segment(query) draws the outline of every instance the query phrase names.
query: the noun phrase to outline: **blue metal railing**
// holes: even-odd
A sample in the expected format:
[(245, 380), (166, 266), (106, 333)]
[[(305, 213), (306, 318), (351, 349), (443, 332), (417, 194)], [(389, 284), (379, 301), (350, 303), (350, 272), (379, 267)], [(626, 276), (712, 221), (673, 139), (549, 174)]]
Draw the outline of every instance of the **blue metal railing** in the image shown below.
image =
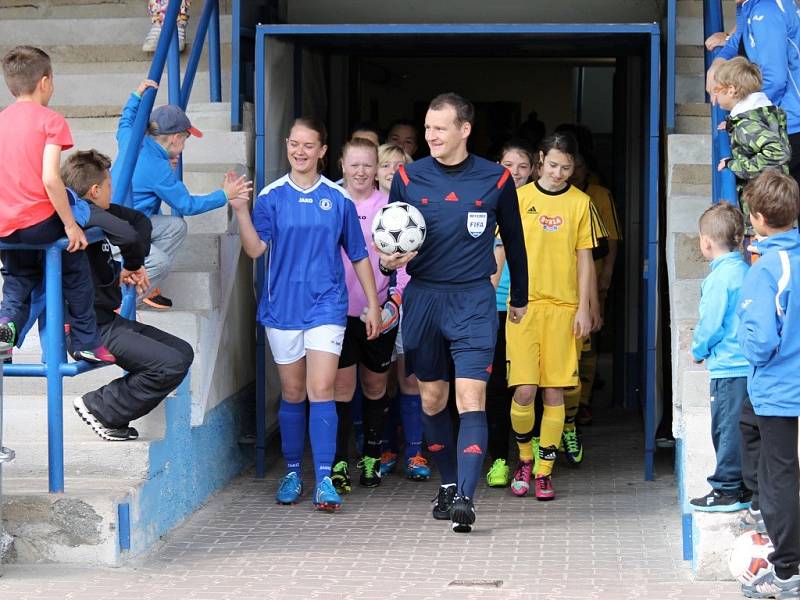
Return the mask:
[[(54, 493), (64, 492), (63, 433), (63, 377), (71, 377), (99, 367), (85, 361), (67, 362), (64, 334), (64, 307), (61, 276), (62, 252), (68, 247), (66, 237), (53, 243), (40, 245), (0, 243), (0, 250), (42, 250), (45, 254), (45, 327), (40, 333), (43, 344), (44, 360), (40, 363), (3, 365), (3, 374), (7, 377), (47, 377), (49, 492)], [(89, 243), (97, 242), (106, 236), (99, 228), (91, 228), (85, 232)], [(123, 304), (121, 314), (128, 318), (135, 317), (132, 313), (135, 305), (129, 302)]]
[[(723, 122), (729, 113), (714, 103), (711, 108), (711, 139), (712, 155), (711, 159), (712, 179), (712, 203), (717, 203), (723, 200), (736, 204), (737, 200), (736, 180), (732, 172), (727, 168), (718, 171), (718, 165), (721, 159), (731, 156), (730, 140), (727, 131), (718, 129), (719, 124)], [(721, 0), (704, 0), (704, 39), (717, 32), (724, 31), (724, 18)], [(721, 49), (717, 48), (712, 51), (705, 50), (706, 73)]]

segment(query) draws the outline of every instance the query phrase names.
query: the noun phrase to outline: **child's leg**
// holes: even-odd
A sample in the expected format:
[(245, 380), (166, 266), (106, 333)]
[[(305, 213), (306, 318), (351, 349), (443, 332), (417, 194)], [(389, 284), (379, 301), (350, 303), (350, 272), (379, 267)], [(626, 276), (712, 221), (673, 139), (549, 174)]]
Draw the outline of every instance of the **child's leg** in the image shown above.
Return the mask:
[(798, 475), (800, 468), (797, 449), (798, 439), (798, 417), (757, 417), (761, 435), (761, 452), (758, 475), (761, 511), (765, 522), (768, 534), (774, 545), (774, 550), (768, 558), (775, 568), (775, 573), (782, 579), (786, 579), (798, 573), (798, 564), (800, 564), (800, 482)]
[(188, 228), (186, 223), (182, 218), (166, 215), (155, 215), (151, 217), (152, 226), (151, 243), (151, 251), (145, 261), (145, 267), (153, 287), (157, 287), (169, 273), (176, 255), (186, 236)]
[[(168, 0), (148, 0), (148, 12), (153, 23), (162, 24), (163, 20), (168, 4)], [(190, 0), (182, 0), (179, 12), (179, 19), (184, 20), (188, 20), (188, 12), (190, 4)]]
[(62, 276), (63, 296), (67, 306), (67, 319), (71, 328), (71, 351), (94, 350), (100, 346), (100, 337), (96, 321), (94, 309), (94, 290), (92, 282), (90, 266), (86, 252), (79, 251), (74, 253), (62, 252)]
[(749, 398), (745, 397), (743, 404), (739, 425), (741, 437), (742, 463), (742, 474), (744, 485), (752, 492), (751, 506), (752, 510), (760, 510), (758, 483), (758, 468), (761, 443), (761, 439), (758, 421)]
[(712, 488), (728, 496), (738, 496), (742, 487), (741, 436), (738, 430), (738, 422), (742, 412), (742, 406), (747, 393), (747, 377), (711, 379), (711, 416), (712, 438), (716, 452), (716, 468), (714, 473), (707, 479)]
[(113, 322), (102, 326), (104, 343), (115, 356), (120, 367), (127, 371), (126, 375), (84, 396), (84, 403), (91, 413), (108, 428), (120, 428), (149, 413), (182, 382), (193, 360), (194, 355), (191, 346), (183, 340), (156, 328), (117, 316)]

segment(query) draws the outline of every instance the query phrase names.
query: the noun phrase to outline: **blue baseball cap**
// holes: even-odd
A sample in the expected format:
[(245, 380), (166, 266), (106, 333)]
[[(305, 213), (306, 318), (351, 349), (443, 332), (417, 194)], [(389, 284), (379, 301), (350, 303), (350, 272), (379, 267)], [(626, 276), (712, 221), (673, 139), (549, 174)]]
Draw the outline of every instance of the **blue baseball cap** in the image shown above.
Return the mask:
[(203, 137), (203, 133), (193, 126), (183, 110), (179, 106), (173, 105), (163, 105), (153, 110), (150, 117), (150, 122), (155, 124), (156, 133), (160, 135), (164, 135), (181, 132), (186, 132), (199, 138)]

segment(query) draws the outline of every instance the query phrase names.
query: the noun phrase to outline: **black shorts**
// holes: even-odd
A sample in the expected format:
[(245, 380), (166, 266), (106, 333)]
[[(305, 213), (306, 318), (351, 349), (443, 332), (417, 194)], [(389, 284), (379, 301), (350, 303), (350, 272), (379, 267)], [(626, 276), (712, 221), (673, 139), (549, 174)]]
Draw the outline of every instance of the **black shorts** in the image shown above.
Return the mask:
[(342, 348), (339, 360), (339, 369), (358, 364), (364, 365), (369, 370), (378, 373), (387, 372), (390, 367), (398, 328), (396, 327), (389, 331), (380, 335), (375, 340), (367, 340), (365, 323), (359, 318), (348, 316)]

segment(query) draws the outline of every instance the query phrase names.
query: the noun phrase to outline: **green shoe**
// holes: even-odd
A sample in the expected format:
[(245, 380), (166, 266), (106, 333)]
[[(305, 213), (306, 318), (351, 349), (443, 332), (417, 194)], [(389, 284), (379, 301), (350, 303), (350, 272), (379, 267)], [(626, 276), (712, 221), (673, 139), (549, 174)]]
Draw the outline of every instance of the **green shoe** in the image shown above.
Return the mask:
[(569, 463), (573, 465), (577, 465), (581, 463), (584, 455), (583, 451), (583, 447), (576, 429), (564, 430), (562, 434), (562, 442), (564, 455)]
[(331, 480), (338, 494), (343, 494), (351, 492), (352, 487), (349, 472), (348, 463), (342, 460), (336, 463), (332, 469)]
[(531, 441), (533, 457), (534, 457), (534, 462), (532, 472), (535, 475), (539, 473), (540, 461), (540, 437), (533, 437)]
[(496, 459), (493, 463), (486, 476), (486, 480), (489, 487), (496, 487), (500, 488), (508, 486), (509, 474), (509, 468), (505, 459)]

